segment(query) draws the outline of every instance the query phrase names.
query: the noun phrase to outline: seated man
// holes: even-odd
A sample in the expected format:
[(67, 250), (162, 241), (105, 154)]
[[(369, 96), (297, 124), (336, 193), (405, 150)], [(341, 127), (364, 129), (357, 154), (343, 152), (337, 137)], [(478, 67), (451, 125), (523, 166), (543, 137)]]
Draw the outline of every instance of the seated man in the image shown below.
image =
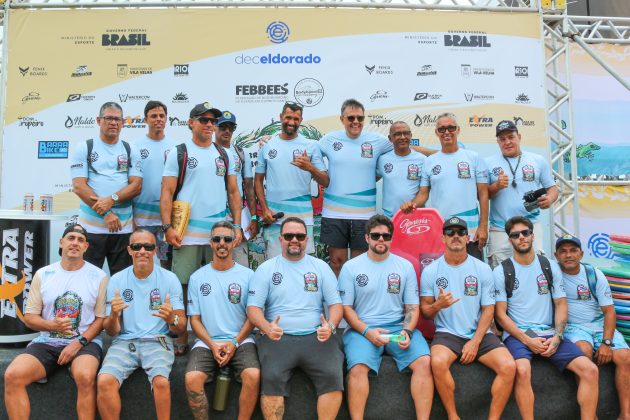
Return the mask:
[[(352, 419), (363, 419), (369, 391), (368, 373), (372, 371), (378, 374), (383, 352), (392, 355), (400, 372), (406, 369), (412, 370), (411, 391), (418, 419), (429, 419), (433, 397), (433, 388), (428, 345), (420, 333), (416, 330), (419, 314), (418, 288), (415, 271), (411, 263), (389, 251), (393, 232), (393, 223), (384, 215), (374, 215), (366, 223), (368, 252), (352, 259), (344, 264), (340, 276), (340, 293), (344, 307), (344, 317), (350, 326), (343, 335), (348, 371), (348, 405)], [(392, 341), (388, 335), (402, 337), (403, 341)]]
[(565, 337), (577, 345), (584, 353), (588, 357), (595, 360), (598, 365), (603, 365), (612, 361), (615, 365), (615, 380), (618, 394), (620, 410), (619, 419), (630, 420), (630, 349), (620, 332), (615, 329), (616, 315), (610, 287), (606, 278), (600, 270), (588, 265), (580, 263), (584, 254), (581, 248), (581, 241), (575, 237), (568, 235), (557, 240), (555, 256), (561, 268), (567, 296), (568, 310), (568, 323), (565, 333)]
[(26, 387), (33, 382), (43, 382), (57, 370), (67, 365), (77, 386), (77, 414), (80, 419), (94, 419), (96, 414), (96, 394), (95, 379), (102, 356), (102, 344), (99, 338), (105, 316), (105, 304), (107, 277), (102, 270), (85, 261), (83, 257), (89, 245), (87, 232), (81, 225), (75, 224), (66, 228), (60, 240), (60, 261), (42, 268), (36, 272), (31, 283), (23, 321), (30, 329), (42, 331), (40, 335), (29, 344), (24, 353), (16, 357), (4, 373), (4, 400), (9, 419), (28, 419), (30, 415), (30, 404)]
[(469, 240), (467, 222), (457, 217), (452, 217), (444, 223), (442, 240), (445, 245), (445, 254), (423, 270), (421, 281), (421, 314), (427, 319), (435, 319), (436, 331), (431, 347), (431, 364), (435, 385), (450, 420), (459, 418), (454, 397), (455, 383), (450, 371), (450, 366), (458, 359), (465, 365), (477, 360), (494, 371), (497, 375), (491, 387), (492, 399), (488, 415), (489, 419), (499, 419), (511, 394), (515, 372), (514, 360), (497, 337), (489, 330), (494, 314), (494, 287), (491, 270), (488, 265), (467, 254), (466, 247)]
[(102, 420), (120, 419), (121, 404), (119, 389), (125, 379), (139, 367), (143, 368), (147, 374), (153, 391), (156, 411), (158, 419), (169, 419), (171, 406), (169, 377), (174, 358), (172, 339), (166, 334), (180, 334), (185, 331), (186, 325), (181, 286), (175, 274), (153, 264), (156, 251), (156, 239), (152, 232), (139, 229), (131, 234), (128, 250), (134, 264), (111, 277), (107, 290), (107, 310), (108, 316), (104, 322), (104, 327), (109, 336), (116, 336), (108, 351), (98, 376), (98, 409)]
[(252, 336), (253, 324), (247, 319), (246, 308), (250, 282), (254, 274), (252, 270), (244, 267), (233, 261), (234, 240), (235, 236), (233, 224), (224, 220), (213, 225), (210, 240), (213, 256), (212, 262), (193, 273), (190, 279), (188, 291), (188, 312), (192, 328), (198, 338), (192, 349), (186, 369), (185, 379), (188, 402), (195, 419), (208, 419), (208, 403), (204, 388), (205, 383), (213, 379), (216, 370), (220, 367), (231, 365), (235, 370), (237, 379), (243, 381), (239, 402), (239, 420), (251, 418), (258, 398), (260, 375), (260, 367), (255, 345)]

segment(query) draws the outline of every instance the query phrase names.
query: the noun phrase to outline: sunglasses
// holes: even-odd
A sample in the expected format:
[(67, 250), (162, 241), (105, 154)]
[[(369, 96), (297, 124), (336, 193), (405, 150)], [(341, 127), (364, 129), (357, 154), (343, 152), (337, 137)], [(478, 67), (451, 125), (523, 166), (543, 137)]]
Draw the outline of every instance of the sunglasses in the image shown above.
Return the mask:
[(223, 131), (227, 131), (234, 132), (236, 129), (236, 125), (228, 124), (221, 124), (223, 125), (219, 125), (219, 130)]
[(447, 130), (450, 133), (454, 133), (457, 129), (459, 127), (455, 126), (451, 125), (452, 126), (448, 126), (438, 127), (437, 129), (438, 133), (444, 134)]
[(234, 238), (232, 236), (228, 236), (217, 235), (210, 237), (211, 242), (216, 243), (220, 243), (222, 239), (225, 243), (230, 243), (232, 242)]
[(281, 235), (285, 241), (290, 241), (294, 239), (294, 238), (301, 242), (307, 239), (307, 234), (303, 233), (285, 233)]
[(196, 120), (203, 125), (209, 124), (207, 123), (210, 122), (214, 125), (215, 125), (217, 120), (216, 118), (208, 117), (195, 117), (194, 120)]
[(129, 245), (129, 246), (132, 251), (139, 251), (143, 248), (147, 251), (152, 251), (156, 248), (156, 244), (146, 243), (133, 243)]
[(373, 232), (369, 233), (370, 240), (378, 240), (382, 237), (384, 241), (390, 241), (392, 238), (392, 234), (390, 233), (381, 233)]
[(302, 110), (303, 110), (303, 106), (300, 104), (296, 102), (290, 101), (286, 101), (283, 107), (283, 108), (287, 108), (287, 107), (293, 110), (293, 111)]
[(365, 116), (346, 116), (346, 119), (350, 122), (355, 122), (355, 120), (359, 122), (363, 122), (365, 118)]
[(461, 237), (468, 235), (468, 231), (463, 229), (445, 229), (443, 233), (447, 236), (450, 237), (452, 237), (456, 235), (456, 234)]
[(510, 239), (518, 239), (520, 236), (521, 235), (526, 238), (530, 236), (533, 232), (529, 228), (527, 229), (526, 229), (519, 231), (510, 232), (508, 236), (509, 236)]

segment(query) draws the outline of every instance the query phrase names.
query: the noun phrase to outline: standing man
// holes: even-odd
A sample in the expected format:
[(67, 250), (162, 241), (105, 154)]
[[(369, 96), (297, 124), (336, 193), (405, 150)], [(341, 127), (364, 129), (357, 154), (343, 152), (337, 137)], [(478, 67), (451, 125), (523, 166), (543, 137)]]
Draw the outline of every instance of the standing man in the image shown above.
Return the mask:
[(138, 368), (144, 369), (147, 374), (153, 393), (157, 418), (161, 420), (169, 419), (171, 412), (171, 401), (169, 377), (174, 358), (171, 339), (167, 333), (181, 334), (186, 328), (186, 316), (184, 310), (181, 286), (176, 276), (171, 272), (154, 265), (154, 258), (156, 251), (156, 238), (151, 232), (144, 230), (137, 230), (131, 235), (128, 251), (133, 260), (133, 265), (112, 277), (107, 288), (107, 317), (104, 322), (104, 328), (108, 335), (115, 337), (108, 351), (98, 376), (98, 402), (99, 414), (103, 420), (119, 419), (121, 408), (119, 389), (123, 382)]
[(394, 146), (394, 150), (379, 156), (377, 166), (377, 176), (383, 178), (383, 202), (382, 207), (385, 215), (391, 218), (404, 202), (411, 200), (416, 196), (419, 190), (422, 170), (426, 156), (410, 148), (412, 134), (409, 126), (405, 122), (397, 121), (391, 125), (388, 138)]
[(105, 304), (107, 277), (102, 270), (85, 261), (83, 257), (89, 245), (87, 232), (81, 225), (75, 224), (65, 229), (59, 243), (61, 260), (38, 270), (32, 280), (25, 310), (24, 322), (28, 328), (42, 332), (28, 346), (24, 352), (13, 360), (4, 373), (4, 400), (9, 419), (30, 419), (30, 404), (26, 387), (32, 383), (44, 381), (60, 368), (67, 365), (77, 386), (76, 412), (79, 419), (94, 419), (96, 415), (96, 394), (95, 379), (102, 357), (102, 343), (99, 337), (105, 316)]
[(282, 253), (278, 239), (282, 219), (273, 217), (278, 213), (284, 213), (284, 217), (298, 217), (306, 222), (308, 237), (307, 254), (314, 254), (313, 219), (313, 211), (311, 199), (311, 179), (327, 188), (329, 180), (317, 142), (307, 139), (298, 132), (303, 116), (303, 107), (293, 102), (286, 102), (280, 115), (281, 131), (278, 135), (271, 138), (262, 148), (258, 156), (258, 164), (256, 168), (255, 184), (256, 194), (261, 205), (263, 219), (266, 225), (262, 233), (266, 243), (266, 259), (273, 258)]
[(119, 138), (123, 125), (123, 111), (119, 104), (112, 102), (106, 102), (101, 106), (97, 122), (100, 129), (98, 138), (88, 140), (77, 145), (72, 157), (70, 170), (73, 184), (73, 191), (80, 197), (79, 221), (90, 234), (90, 245), (84, 256), (85, 260), (102, 269), (106, 257), (111, 276), (132, 264), (126, 249), (133, 226), (132, 199), (140, 193), (142, 186), (142, 163), (137, 148)]
[[(229, 111), (223, 111), (223, 112), (217, 123), (215, 136), (218, 144), (231, 153), (230, 157), (233, 159), (234, 163), (237, 180), (237, 185), (241, 196), (246, 202), (250, 215), (250, 219), (241, 221), (249, 224), (243, 232), (246, 232), (250, 239), (254, 239), (258, 233), (258, 219), (256, 213), (256, 200), (254, 190), (254, 183), (251, 165), (246, 165), (243, 150), (232, 144), (232, 137), (237, 127), (236, 118), (234, 114)], [(249, 256), (247, 239), (243, 238), (241, 244), (233, 249), (233, 253), (234, 261), (246, 267), (249, 267)]]
[(534, 236), (532, 223), (528, 218), (521, 216), (514, 216), (507, 221), (505, 228), (514, 250), (514, 256), (504, 261), (493, 270), (496, 300), (496, 318), (504, 330), (504, 342), (516, 361), (515, 398), (522, 418), (526, 420), (534, 419), (534, 395), (531, 383), (531, 360), (534, 354), (547, 358), (561, 371), (568, 369), (578, 376), (578, 389), (577, 400), (580, 406), (581, 417), (585, 419), (595, 419), (598, 396), (598, 370), (596, 365), (589, 360), (575, 344), (563, 338), (568, 316), (565, 288), (561, 271), (556, 262), (551, 262), (543, 256), (537, 256), (533, 247)]
[(144, 111), (144, 120), (148, 127), (148, 131), (145, 137), (133, 143), (140, 152), (144, 177), (143, 181), (142, 190), (139, 195), (134, 198), (133, 202), (134, 222), (136, 227), (151, 231), (157, 238), (157, 256), (163, 268), (170, 269), (172, 260), (171, 250), (169, 250), (169, 244), (164, 241), (164, 234), (161, 230), (160, 201), (162, 178), (166, 158), (171, 149), (176, 145), (172, 139), (166, 137), (164, 130), (167, 118), (167, 106), (161, 102), (152, 100), (147, 102)]
[(260, 367), (254, 341), (252, 337), (253, 324), (247, 319), (246, 308), (250, 283), (254, 275), (253, 271), (234, 262), (232, 255), (234, 244), (235, 232), (232, 224), (226, 221), (215, 223), (212, 229), (210, 240), (213, 251), (213, 258), (212, 262), (193, 273), (190, 280), (188, 313), (193, 331), (198, 338), (191, 352), (186, 369), (185, 379), (188, 402), (195, 419), (207, 420), (209, 411), (204, 386), (206, 382), (213, 379), (218, 368), (230, 365), (235, 369), (236, 376), (243, 383), (239, 401), (239, 419), (243, 420), (251, 418), (258, 399), (260, 376)]
[[(331, 420), (336, 418), (342, 401), (343, 379), (343, 353), (339, 344), (333, 337), (343, 311), (337, 288), (337, 280), (329, 266), (325, 262), (305, 254), (308, 238), (306, 224), (300, 218), (290, 217), (282, 222), (279, 239), (283, 253), (263, 263), (257, 270), (250, 288), (247, 311), (248, 318), (263, 333), (257, 342), (262, 374), (261, 407), (266, 420), (280, 420), (284, 414), (284, 398), (289, 396), (289, 382), (294, 368), (299, 367), (307, 374), (313, 383), (318, 396), (317, 413), (319, 419)], [(329, 320), (324, 317), (324, 304), (328, 306)]]
[(441, 146), (441, 151), (428, 157), (424, 164), (420, 190), (414, 199), (403, 203), (401, 210), (409, 213), (413, 208), (424, 206), (430, 195), (431, 201), (442, 217), (446, 220), (452, 217), (457, 217), (466, 221), (469, 234), (474, 238), (467, 245), (467, 253), (483, 261), (483, 248), (486, 244), (488, 232), (488, 172), (484, 161), (476, 152), (460, 148), (457, 141), (460, 130), (454, 115), (450, 113), (443, 113), (437, 119), (435, 132), (439, 139)]
[[(239, 245), (242, 238), (241, 217), (242, 201), (238, 188), (234, 162), (220, 145), (213, 142), (216, 121), (223, 114), (207, 102), (193, 106), (188, 123), (193, 138), (171, 150), (167, 158), (164, 170), (160, 203), (163, 230), (167, 242), (173, 246), (173, 270), (182, 284), (185, 292), (191, 274), (203, 265), (211, 260), (211, 250), (208, 240), (213, 224), (225, 219), (227, 215), (226, 202), (233, 217), (236, 230), (235, 245)], [(172, 226), (172, 211), (175, 191), (180, 186), (176, 200), (188, 202), (190, 206), (190, 216), (182, 238)], [(177, 355), (185, 354), (188, 347), (188, 335), (185, 329), (175, 345)], [(187, 153), (184, 161), (183, 152)]]
[(622, 335), (615, 329), (616, 315), (610, 287), (606, 278), (602, 272), (590, 265), (581, 263), (584, 254), (579, 239), (570, 235), (566, 235), (556, 241), (556, 249), (555, 256), (561, 268), (567, 296), (568, 308), (568, 323), (565, 333), (566, 338), (576, 344), (588, 358), (594, 359), (599, 366), (612, 362), (616, 365), (615, 380), (618, 394), (620, 410), (619, 419), (630, 419), (630, 350)]
[[(412, 372), (410, 388), (418, 419), (429, 419), (433, 398), (433, 388), (428, 345), (420, 333), (415, 329), (419, 316), (418, 288), (415, 271), (411, 263), (389, 251), (394, 228), (392, 222), (382, 214), (370, 217), (366, 225), (366, 241), (369, 247), (367, 252), (348, 261), (342, 269), (339, 281), (345, 319), (349, 325), (343, 336), (348, 372), (348, 405), (352, 419), (363, 419), (369, 391), (368, 375), (371, 371), (378, 374), (383, 352), (392, 355), (400, 372), (408, 368)], [(398, 337), (391, 341), (388, 335)]]
[(492, 400), (488, 415), (489, 419), (499, 419), (511, 394), (515, 375), (515, 363), (511, 355), (490, 328), (494, 313), (494, 285), (491, 271), (488, 265), (468, 255), (465, 249), (469, 239), (467, 223), (459, 217), (453, 217), (444, 222), (442, 240), (445, 245), (445, 254), (423, 270), (421, 285), (421, 314), (427, 319), (435, 319), (436, 331), (431, 347), (431, 366), (435, 384), (449, 419), (458, 419), (454, 393), (455, 383), (449, 368), (458, 358), (460, 363), (466, 365), (477, 360), (494, 371), (496, 375), (491, 388)]
[[(521, 151), (520, 145), (522, 137), (513, 121), (505, 120), (496, 125), (496, 135), (500, 153), (486, 159), (486, 164), (489, 169), (489, 180), (488, 191), (490, 199), (490, 228), (488, 248), (488, 256), (490, 265), (494, 267), (513, 255), (512, 245), (504, 230), (505, 224), (510, 217), (517, 216), (524, 216), (531, 220), (534, 226), (535, 239), (534, 246), (537, 253), (542, 251), (543, 232), (539, 221), (540, 209), (547, 209), (557, 200), (559, 191), (553, 179), (549, 165), (543, 157), (537, 154)], [(523, 200), (524, 194), (544, 187), (546, 193), (537, 199), (536, 208), (529, 211), (525, 208)]]

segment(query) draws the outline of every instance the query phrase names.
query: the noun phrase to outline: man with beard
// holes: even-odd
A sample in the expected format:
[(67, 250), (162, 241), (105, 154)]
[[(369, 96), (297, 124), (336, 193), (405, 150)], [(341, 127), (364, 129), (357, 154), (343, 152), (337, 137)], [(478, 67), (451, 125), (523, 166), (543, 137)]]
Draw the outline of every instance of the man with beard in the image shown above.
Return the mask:
[(396, 362), (399, 371), (408, 370), (412, 372), (410, 388), (418, 419), (429, 419), (433, 397), (433, 388), (428, 345), (420, 333), (415, 329), (419, 316), (418, 288), (415, 271), (411, 263), (401, 257), (391, 254), (389, 249), (394, 228), (391, 221), (383, 215), (374, 215), (366, 223), (368, 251), (344, 263), (339, 279), (345, 319), (349, 325), (343, 336), (348, 372), (348, 407), (352, 418), (363, 418), (369, 392), (368, 373), (378, 373), (383, 353), (391, 355)]
[[(256, 271), (249, 293), (247, 312), (252, 323), (261, 330), (262, 335), (257, 341), (258, 354), (260, 359), (262, 379), (261, 394), (261, 409), (266, 420), (280, 420), (284, 414), (284, 398), (289, 396), (289, 382), (294, 368), (298, 367), (307, 374), (312, 381), (318, 397), (317, 414), (319, 419), (331, 420), (336, 418), (342, 401), (343, 379), (343, 353), (338, 342), (333, 337), (343, 311), (337, 288), (337, 279), (328, 265), (323, 261), (305, 254), (308, 239), (306, 224), (300, 218), (290, 217), (281, 222), (279, 238), (282, 254), (263, 263)], [(324, 317), (324, 305), (328, 305), (329, 320)]]
[(311, 200), (311, 178), (325, 187), (330, 183), (317, 142), (307, 139), (298, 132), (303, 116), (303, 106), (293, 102), (286, 102), (280, 115), (281, 131), (278, 135), (271, 138), (262, 148), (258, 156), (255, 179), (255, 190), (262, 209), (263, 220), (266, 225), (262, 233), (266, 243), (266, 259), (272, 258), (281, 254), (280, 244), (277, 239), (283, 219), (274, 217), (278, 213), (284, 213), (284, 217), (298, 217), (306, 222), (308, 238), (307, 254), (314, 254), (313, 219), (313, 210)]
[(511, 393), (515, 372), (514, 359), (490, 328), (494, 313), (494, 285), (491, 270), (488, 265), (468, 255), (466, 249), (469, 238), (467, 223), (458, 217), (452, 217), (444, 223), (442, 240), (445, 245), (445, 254), (423, 270), (421, 284), (421, 314), (427, 319), (435, 319), (436, 331), (431, 347), (431, 367), (436, 388), (450, 419), (459, 419), (455, 402), (455, 383), (449, 368), (457, 359), (464, 366), (477, 360), (497, 373), (491, 389), (492, 399), (488, 415), (489, 419), (499, 420)]
[(567, 369), (575, 373), (578, 378), (578, 389), (577, 398), (583, 419), (595, 419), (598, 397), (598, 370), (596, 365), (572, 342), (563, 338), (568, 316), (565, 288), (561, 271), (557, 264), (548, 260), (543, 256), (537, 256), (533, 247), (534, 236), (532, 223), (527, 217), (515, 216), (506, 221), (505, 229), (514, 250), (514, 256), (505, 260), (493, 270), (494, 277), (496, 302), (496, 318), (504, 330), (503, 336), (505, 344), (516, 361), (515, 398), (522, 418), (526, 420), (534, 419), (534, 395), (531, 383), (531, 360), (534, 354), (549, 359), (559, 371)]
[(213, 379), (218, 368), (230, 365), (234, 368), (237, 380), (243, 382), (239, 402), (239, 419), (243, 420), (251, 418), (258, 398), (260, 375), (260, 367), (255, 345), (252, 336), (253, 324), (247, 319), (246, 308), (250, 283), (254, 273), (249, 269), (234, 262), (233, 255), (235, 231), (231, 222), (223, 221), (215, 224), (211, 230), (210, 242), (213, 252), (212, 262), (196, 271), (191, 277), (188, 292), (188, 310), (191, 326), (198, 339), (191, 351), (186, 370), (185, 379), (188, 402), (195, 419), (207, 419), (209, 411), (204, 388), (205, 383)]

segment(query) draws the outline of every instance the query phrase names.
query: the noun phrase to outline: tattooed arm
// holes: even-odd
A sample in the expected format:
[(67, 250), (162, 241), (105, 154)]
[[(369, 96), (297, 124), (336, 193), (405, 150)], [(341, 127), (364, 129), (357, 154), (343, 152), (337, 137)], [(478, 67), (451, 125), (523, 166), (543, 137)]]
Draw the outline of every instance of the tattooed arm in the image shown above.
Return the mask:
[(403, 323), (403, 329), (407, 329), (413, 331), (418, 323), (419, 315), (419, 304), (409, 304), (411, 305), (404, 304), (405, 311), (405, 315)]

